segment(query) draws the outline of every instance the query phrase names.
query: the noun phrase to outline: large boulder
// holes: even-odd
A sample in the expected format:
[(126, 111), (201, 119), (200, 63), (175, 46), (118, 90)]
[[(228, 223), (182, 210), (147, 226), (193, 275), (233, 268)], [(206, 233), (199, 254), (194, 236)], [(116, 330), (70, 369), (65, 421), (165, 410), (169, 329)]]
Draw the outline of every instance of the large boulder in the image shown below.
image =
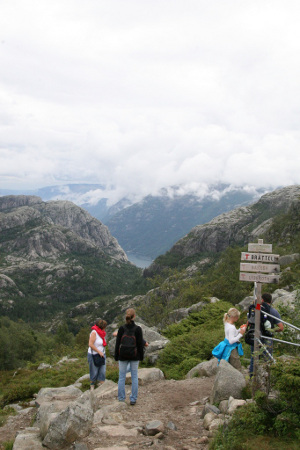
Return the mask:
[(92, 428), (94, 415), (93, 407), (92, 394), (89, 390), (84, 393), (78, 399), (70, 403), (64, 411), (54, 417), (52, 421), (50, 421), (49, 427), (46, 435), (43, 441), (43, 445), (48, 448), (56, 450), (70, 444), (78, 439), (86, 437)]
[(66, 387), (52, 388), (44, 388), (40, 389), (40, 390), (36, 396), (35, 402), (38, 407), (46, 403), (53, 403), (53, 401), (69, 402), (74, 400), (78, 398), (82, 394), (81, 390), (74, 386), (71, 385)]
[[(144, 385), (148, 383), (164, 379), (164, 375), (162, 371), (158, 368), (144, 368), (138, 370), (138, 380), (140, 385)], [(131, 376), (130, 372), (129, 372), (126, 377), (126, 383), (129, 384), (131, 383)]]
[[(272, 305), (275, 309), (280, 305), (286, 306), (293, 309), (295, 308), (295, 300), (297, 293), (296, 289), (295, 291), (290, 292), (284, 289), (276, 289), (272, 294)], [(250, 305), (254, 302), (254, 297), (252, 296), (248, 296), (250, 297), (246, 297), (240, 302), (239, 302), (237, 306), (239, 306), (242, 311), (247, 311)]]
[(195, 377), (209, 377), (214, 376), (217, 372), (218, 366), (218, 362), (217, 358), (212, 358), (211, 360), (200, 363), (189, 371), (186, 376), (187, 380), (188, 379)]
[(279, 264), (282, 266), (286, 266), (291, 264), (298, 260), (300, 258), (300, 254), (298, 253), (293, 253), (295, 254), (285, 255), (280, 257), (279, 260)]
[(254, 303), (254, 297), (252, 296), (247, 296), (240, 302), (236, 305), (243, 311), (248, 311), (249, 306), (253, 303)]
[(287, 307), (293, 310), (295, 309), (295, 302), (297, 294), (297, 291), (295, 290), (291, 292), (287, 291), (283, 289), (278, 289), (272, 293), (272, 297), (273, 301), (272, 300), (272, 305), (275, 309), (280, 305)]
[(42, 444), (42, 440), (41, 440), (38, 427), (29, 427), (24, 430), (22, 430), (17, 433), (15, 441), (14, 440), (13, 450), (43, 450), (44, 448)]
[(223, 400), (229, 399), (230, 395), (236, 399), (242, 399), (242, 389), (246, 386), (246, 382), (243, 374), (236, 369), (230, 364), (226, 361), (222, 359), (219, 365), (210, 400), (211, 403), (214, 404), (218, 403)]

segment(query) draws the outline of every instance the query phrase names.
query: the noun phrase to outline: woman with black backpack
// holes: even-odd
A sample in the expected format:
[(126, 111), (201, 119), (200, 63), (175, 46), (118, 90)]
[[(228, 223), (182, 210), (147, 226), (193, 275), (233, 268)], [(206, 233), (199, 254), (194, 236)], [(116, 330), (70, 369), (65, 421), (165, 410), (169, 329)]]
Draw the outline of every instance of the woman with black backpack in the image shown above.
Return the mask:
[(130, 404), (134, 405), (136, 402), (138, 394), (138, 369), (139, 361), (143, 361), (143, 335), (141, 327), (134, 323), (135, 315), (135, 310), (131, 308), (126, 311), (126, 323), (119, 328), (116, 341), (115, 350), (115, 360), (119, 362), (118, 398), (119, 401), (125, 401), (126, 396), (125, 389), (125, 384), (127, 368), (128, 363), (130, 366), (131, 377), (132, 383), (130, 399)]

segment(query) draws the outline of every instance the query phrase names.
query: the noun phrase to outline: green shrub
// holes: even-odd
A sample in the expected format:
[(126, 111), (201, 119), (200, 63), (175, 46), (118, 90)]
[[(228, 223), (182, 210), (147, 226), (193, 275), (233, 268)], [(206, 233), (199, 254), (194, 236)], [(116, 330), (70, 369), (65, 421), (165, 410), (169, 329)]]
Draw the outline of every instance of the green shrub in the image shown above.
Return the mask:
[[(218, 432), (210, 448), (217, 450), (224, 449), (228, 449), (283, 448), (296, 449), (299, 442), (300, 434), (300, 400), (299, 396), (300, 388), (300, 363), (299, 359), (293, 359), (275, 364), (271, 370), (271, 384), (277, 395), (275, 398), (269, 398), (265, 392), (257, 391), (255, 395), (255, 402), (247, 405), (239, 409), (233, 416), (226, 429), (223, 429)], [(258, 444), (258, 436), (263, 437), (259, 446)], [(289, 442), (287, 447), (286, 441)]]
[(14, 441), (6, 441), (8, 442), (4, 442), (3, 445), (3, 450), (13, 450)]
[(212, 358), (212, 350), (224, 337), (223, 314), (232, 306), (228, 303), (220, 301), (216, 303), (207, 305), (199, 312), (192, 313), (188, 318), (182, 320), (180, 324), (174, 324), (167, 328), (164, 333), (171, 341), (160, 354), (157, 363), (158, 367), (162, 370), (167, 378), (179, 379), (184, 377), (188, 371), (201, 362)]

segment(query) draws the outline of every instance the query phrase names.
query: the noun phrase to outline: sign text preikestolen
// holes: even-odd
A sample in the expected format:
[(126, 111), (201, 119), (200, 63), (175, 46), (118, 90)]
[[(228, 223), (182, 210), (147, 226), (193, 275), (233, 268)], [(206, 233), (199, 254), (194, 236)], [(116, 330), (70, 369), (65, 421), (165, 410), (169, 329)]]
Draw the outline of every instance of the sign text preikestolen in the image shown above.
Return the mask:
[(241, 281), (245, 281), (263, 283), (276, 283), (276, 285), (279, 281), (279, 275), (270, 274), (255, 273), (251, 273), (242, 272), (240, 275), (239, 280)]
[(280, 265), (278, 264), (273, 264), (255, 263), (257, 264), (249, 263), (240, 263), (240, 271), (245, 272), (258, 272), (275, 273), (279, 273), (280, 271)]
[(248, 251), (251, 252), (259, 252), (272, 253), (272, 244), (254, 243), (248, 243)]
[(277, 263), (279, 260), (279, 255), (274, 254), (254, 253), (246, 252), (242, 252), (241, 255), (241, 260), (243, 261), (256, 262), (262, 262)]

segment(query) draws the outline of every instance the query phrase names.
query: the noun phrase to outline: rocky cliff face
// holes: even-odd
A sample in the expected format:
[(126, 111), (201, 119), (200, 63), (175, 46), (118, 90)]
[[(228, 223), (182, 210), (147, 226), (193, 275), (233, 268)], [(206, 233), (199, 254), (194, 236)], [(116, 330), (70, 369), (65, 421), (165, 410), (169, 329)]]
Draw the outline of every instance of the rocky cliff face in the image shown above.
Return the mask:
[(1, 246), (12, 251), (18, 255), (31, 258), (58, 256), (70, 251), (79, 249), (82, 251), (92, 249), (103, 252), (119, 261), (128, 261), (127, 256), (116, 240), (110, 233), (107, 227), (84, 210), (69, 201), (59, 201), (43, 202), (39, 197), (31, 196), (8, 196), (0, 198), (0, 231), (3, 236)]
[(118, 286), (124, 284), (129, 271), (131, 275), (139, 270), (130, 264), (125, 253), (116, 240), (110, 233), (107, 227), (83, 209), (68, 201), (56, 201), (44, 202), (37, 196), (6, 196), (0, 198), (0, 309), (5, 314), (18, 310), (22, 303), (22, 308), (31, 307), (37, 302), (40, 307), (50, 311), (54, 303), (77, 302), (88, 299), (102, 292), (108, 293)]
[(274, 217), (281, 213), (287, 212), (293, 203), (299, 202), (300, 194), (300, 186), (290, 186), (264, 195), (258, 202), (250, 206), (242, 207), (221, 215), (204, 225), (200, 225), (192, 229), (190, 233), (179, 241), (172, 247), (171, 252), (181, 253), (185, 256), (191, 256), (197, 253), (206, 252), (219, 252), (224, 250), (230, 245), (244, 245), (251, 241), (256, 241), (258, 237), (268, 230), (272, 224)]
[[(259, 201), (249, 206), (241, 207), (220, 215), (215, 218), (206, 224), (196, 226), (186, 236), (181, 239), (170, 249), (169, 256), (175, 255), (178, 260), (199, 255), (199, 259), (204, 255), (208, 253), (218, 253), (224, 251), (227, 247), (236, 245), (243, 246), (250, 242), (257, 242), (257, 238), (263, 238), (265, 233), (271, 228), (274, 220), (278, 215), (286, 213), (294, 205), (296, 209), (300, 207), (300, 185), (295, 185), (276, 190), (261, 197)], [(145, 275), (148, 276), (160, 271), (164, 263), (160, 257), (147, 269), (145, 269)]]

